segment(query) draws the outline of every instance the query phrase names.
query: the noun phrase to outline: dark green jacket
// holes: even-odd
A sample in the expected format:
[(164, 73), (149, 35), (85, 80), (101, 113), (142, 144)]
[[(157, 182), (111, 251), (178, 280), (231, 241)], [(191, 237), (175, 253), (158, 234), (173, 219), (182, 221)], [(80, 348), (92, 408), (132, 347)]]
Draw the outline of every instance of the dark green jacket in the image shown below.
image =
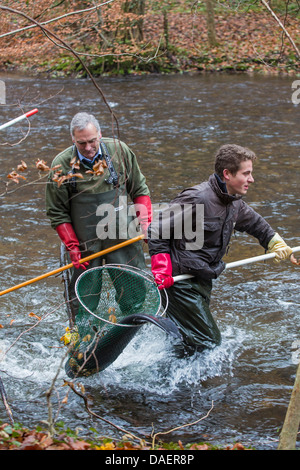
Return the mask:
[[(129, 196), (132, 201), (138, 196), (146, 195), (151, 196), (144, 176), (141, 172), (135, 155), (126, 144), (116, 139), (108, 138), (102, 138), (101, 141), (105, 144), (119, 178), (119, 184), (125, 187)], [(52, 180), (56, 170), (50, 172), (46, 190), (46, 209), (47, 215), (50, 219), (51, 225), (54, 228), (63, 223), (72, 223), (70, 208), (70, 201), (74, 194), (74, 188), (72, 180), (68, 179), (61, 184)], [(94, 193), (101, 193), (113, 190), (113, 185), (106, 182), (109, 179), (110, 173), (107, 167), (103, 175), (97, 176), (91, 174), (89, 169), (81, 163), (79, 169), (73, 169), (79, 176), (72, 179), (76, 182), (76, 189), (77, 193), (81, 192)], [(72, 168), (71, 163), (73, 159), (78, 160), (76, 146), (71, 146), (56, 156), (53, 161), (51, 168), (60, 165), (59, 170), (61, 170), (59, 177), (68, 175)]]

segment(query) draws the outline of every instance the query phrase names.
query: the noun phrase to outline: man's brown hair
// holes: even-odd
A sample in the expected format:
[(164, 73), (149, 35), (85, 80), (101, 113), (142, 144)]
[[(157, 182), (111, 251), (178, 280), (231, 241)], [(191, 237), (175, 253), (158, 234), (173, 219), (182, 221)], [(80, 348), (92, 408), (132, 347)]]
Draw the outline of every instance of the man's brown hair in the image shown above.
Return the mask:
[(240, 167), (240, 163), (243, 161), (251, 160), (252, 162), (256, 160), (256, 156), (254, 152), (247, 148), (234, 144), (225, 144), (219, 148), (215, 156), (215, 172), (221, 179), (223, 176), (223, 170), (226, 169), (232, 174), (235, 175)]

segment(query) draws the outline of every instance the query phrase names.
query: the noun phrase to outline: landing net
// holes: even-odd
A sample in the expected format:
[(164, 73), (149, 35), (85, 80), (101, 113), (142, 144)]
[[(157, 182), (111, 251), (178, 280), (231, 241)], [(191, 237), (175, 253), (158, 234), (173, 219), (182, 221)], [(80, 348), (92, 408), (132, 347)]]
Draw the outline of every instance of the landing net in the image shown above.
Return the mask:
[[(162, 306), (160, 293), (151, 275), (139, 269), (126, 265), (105, 265), (101, 267), (92, 268), (83, 272), (76, 281), (75, 290), (79, 304), (75, 320), (75, 324), (71, 334), (71, 343), (69, 365), (77, 369), (81, 364), (85, 372), (79, 375), (89, 375), (99, 369), (99, 363), (105, 359), (104, 355), (115, 348), (116, 343), (123, 349), (136, 332), (137, 326), (125, 320), (132, 315), (150, 315), (155, 316), (160, 314)], [(96, 357), (96, 363), (92, 358)]]

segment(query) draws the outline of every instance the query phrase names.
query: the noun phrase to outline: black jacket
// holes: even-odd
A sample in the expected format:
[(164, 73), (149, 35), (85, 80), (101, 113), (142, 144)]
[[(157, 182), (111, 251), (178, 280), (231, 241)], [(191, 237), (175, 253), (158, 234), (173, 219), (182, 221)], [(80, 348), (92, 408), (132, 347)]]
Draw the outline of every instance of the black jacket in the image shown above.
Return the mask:
[[(156, 216), (149, 228), (149, 235), (148, 244), (151, 257), (158, 253), (170, 253), (173, 269), (173, 275), (182, 274), (190, 274), (205, 279), (216, 279), (224, 269), (225, 265), (222, 259), (226, 252), (233, 230), (247, 233), (257, 238), (262, 247), (266, 249), (275, 232), (265, 219), (256, 212), (242, 200), (241, 196), (232, 196), (222, 190), (216, 175), (211, 175), (208, 181), (184, 190), (172, 201), (166, 210), (162, 212), (166, 217)], [(186, 236), (184, 213), (192, 209), (192, 227), (195, 234), (202, 230), (203, 246), (198, 245), (198, 249), (187, 249), (187, 243), (191, 242), (191, 238)], [(196, 214), (196, 204), (201, 206), (204, 213), (203, 226), (199, 225)], [(170, 236), (165, 236), (164, 223), (170, 226)], [(178, 212), (181, 207), (181, 216)], [(180, 227), (182, 233), (180, 237)]]

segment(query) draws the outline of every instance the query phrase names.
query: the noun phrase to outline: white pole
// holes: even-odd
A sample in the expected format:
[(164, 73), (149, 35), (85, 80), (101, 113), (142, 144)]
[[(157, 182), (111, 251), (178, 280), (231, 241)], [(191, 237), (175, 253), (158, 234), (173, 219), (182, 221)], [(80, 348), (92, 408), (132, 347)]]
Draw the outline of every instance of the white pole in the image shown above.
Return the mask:
[(30, 111), (4, 124), (0, 126), (0, 130), (2, 130), (24, 119), (29, 117), (34, 114), (38, 112), (38, 109), (34, 109)]
[[(248, 264), (253, 263), (260, 261), (271, 259), (275, 257), (275, 253), (270, 253), (266, 254), (241, 260), (225, 264), (225, 269), (228, 269)], [(181, 275), (179, 275), (174, 277), (174, 282), (194, 277), (193, 275), (185, 274)], [(300, 246), (299, 246), (292, 249), (293, 253), (298, 252), (300, 251)]]

